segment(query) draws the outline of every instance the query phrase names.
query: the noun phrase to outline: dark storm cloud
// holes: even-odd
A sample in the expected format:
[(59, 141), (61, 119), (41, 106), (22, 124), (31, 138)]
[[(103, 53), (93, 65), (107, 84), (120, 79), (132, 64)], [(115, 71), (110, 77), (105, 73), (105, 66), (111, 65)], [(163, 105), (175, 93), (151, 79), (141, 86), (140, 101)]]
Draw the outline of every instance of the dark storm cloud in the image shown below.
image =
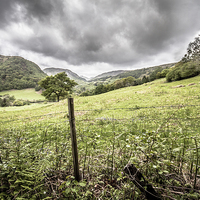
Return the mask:
[[(59, 0), (0, 0), (0, 29), (5, 31), (6, 38), (14, 45), (21, 49), (38, 53), (47, 56), (65, 61), (70, 64), (77, 65), (96, 63), (107, 63), (115, 65), (132, 65), (143, 60), (151, 60), (152, 56), (158, 56), (166, 52), (174, 52), (168, 55), (172, 62), (176, 59), (180, 59), (182, 55), (183, 47), (186, 48), (186, 43), (192, 40), (195, 35), (200, 31), (200, 1), (194, 0), (95, 0), (75, 0), (71, 1)], [(180, 47), (180, 52), (177, 51)]]
[(9, 15), (11, 15), (10, 11), (12, 10), (12, 1), (5, 0), (1, 0), (0, 3), (0, 24), (1, 28), (5, 26), (7, 24), (11, 18), (11, 16)]

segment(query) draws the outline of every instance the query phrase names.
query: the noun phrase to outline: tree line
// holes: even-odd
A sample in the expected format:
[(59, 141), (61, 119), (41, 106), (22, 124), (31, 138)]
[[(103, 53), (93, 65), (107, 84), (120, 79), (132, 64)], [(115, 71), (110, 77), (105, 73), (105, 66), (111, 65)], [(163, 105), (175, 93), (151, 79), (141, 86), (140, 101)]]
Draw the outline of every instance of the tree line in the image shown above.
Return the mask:
[(126, 87), (133, 86), (141, 85), (142, 84), (153, 81), (160, 78), (166, 77), (166, 75), (169, 71), (169, 69), (168, 68), (164, 69), (162, 67), (158, 67), (149, 75), (145, 75), (141, 78), (136, 78), (132, 76), (129, 76), (125, 78), (119, 79), (110, 84), (101, 84), (101, 83), (94, 88), (95, 89), (85, 91), (80, 94), (80, 96), (90, 96), (99, 94), (108, 92), (114, 90)]

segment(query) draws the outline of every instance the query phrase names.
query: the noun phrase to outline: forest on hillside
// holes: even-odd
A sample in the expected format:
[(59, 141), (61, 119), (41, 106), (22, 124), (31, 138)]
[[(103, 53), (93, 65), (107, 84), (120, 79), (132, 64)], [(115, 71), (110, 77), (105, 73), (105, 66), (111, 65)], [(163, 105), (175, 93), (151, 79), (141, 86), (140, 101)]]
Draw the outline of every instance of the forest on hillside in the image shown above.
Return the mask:
[(0, 91), (14, 89), (35, 88), (38, 82), (38, 81), (45, 77), (46, 77), (46, 75), (36, 64), (32, 62), (16, 56), (0, 56)]

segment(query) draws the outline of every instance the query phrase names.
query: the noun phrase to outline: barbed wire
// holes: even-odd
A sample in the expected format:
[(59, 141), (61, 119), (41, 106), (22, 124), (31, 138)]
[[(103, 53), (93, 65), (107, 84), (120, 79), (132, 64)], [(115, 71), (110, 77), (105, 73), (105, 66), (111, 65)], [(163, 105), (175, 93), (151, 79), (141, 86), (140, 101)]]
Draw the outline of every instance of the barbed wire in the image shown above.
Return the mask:
[(6, 121), (1, 122), (3, 121), (0, 122), (1, 123), (6, 123), (10, 122), (19, 121), (26, 120), (34, 118), (38, 118), (42, 117), (55, 115), (62, 114), (66, 113), (67, 115), (67, 111), (62, 111), (64, 112), (49, 113), (49, 114), (34, 116), (24, 118), (20, 118)]
[(187, 104), (183, 105), (174, 105), (158, 106), (152, 106), (140, 107), (138, 106), (130, 108), (111, 108), (101, 109), (103, 108), (96, 109), (80, 110), (75, 110), (75, 112), (83, 112), (94, 111), (98, 111), (113, 110), (134, 110), (145, 109), (156, 108), (154, 109), (163, 108), (175, 108), (190, 107), (200, 107), (200, 105), (192, 105)]
[[(97, 109), (79, 110), (75, 110), (75, 112), (84, 112), (99, 111), (103, 111), (120, 110), (129, 110), (131, 111), (143, 109), (151, 109), (168, 108), (176, 108), (193, 107), (200, 107), (200, 105), (191, 105), (187, 104), (183, 105), (182, 104), (180, 105), (174, 105), (158, 106), (140, 107), (124, 108), (107, 108), (103, 109), (101, 108)], [(5, 121), (1, 121), (0, 123), (3, 124), (11, 122), (19, 121), (23, 121), (28, 120), (33, 118), (37, 118), (49, 116), (63, 114), (68, 114), (68, 111), (63, 111), (61, 112), (51, 113), (43, 115), (31, 116), (32, 117), (19, 118)], [(119, 119), (109, 118), (109, 120), (136, 120), (136, 119), (140, 120), (144, 120), (144, 118), (139, 118), (135, 117), (137, 118), (126, 119), (128, 118)], [(82, 120), (75, 120), (78, 121), (88, 121), (92, 119), (84, 119)], [(146, 120), (157, 120), (159, 119), (149, 118)], [(184, 118), (175, 118), (178, 119), (186, 119)], [(91, 120), (98, 120), (98, 118), (94, 119)], [(101, 117), (99, 120), (103, 120)], [(185, 118), (188, 119), (193, 119), (191, 118)], [(198, 116), (197, 118), (194, 119), (198, 119)]]

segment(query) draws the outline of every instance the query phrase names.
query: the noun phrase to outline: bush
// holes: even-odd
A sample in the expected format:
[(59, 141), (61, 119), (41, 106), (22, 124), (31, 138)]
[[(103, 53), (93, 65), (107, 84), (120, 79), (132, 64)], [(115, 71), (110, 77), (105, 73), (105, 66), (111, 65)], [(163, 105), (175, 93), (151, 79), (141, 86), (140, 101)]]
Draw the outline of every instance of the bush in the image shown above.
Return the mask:
[(160, 74), (160, 78), (165, 78), (166, 76), (170, 71), (170, 69), (166, 69), (162, 70), (162, 72)]
[(196, 76), (200, 74), (200, 63), (198, 62), (194, 62), (190, 61), (192, 62), (185, 62), (187, 63), (180, 62), (178, 63), (172, 68), (171, 69), (167, 75), (166, 74), (166, 79), (168, 82), (175, 81), (192, 77)]
[(10, 94), (6, 94), (2, 96), (1, 94), (0, 99), (0, 107), (6, 107), (11, 106), (15, 99), (15, 97), (13, 96), (8, 95)]
[(13, 102), (13, 106), (23, 106), (23, 104), (24, 106), (23, 101), (19, 100), (17, 100)]
[(36, 85), (35, 90), (36, 91), (40, 91), (42, 88), (38, 85)]

